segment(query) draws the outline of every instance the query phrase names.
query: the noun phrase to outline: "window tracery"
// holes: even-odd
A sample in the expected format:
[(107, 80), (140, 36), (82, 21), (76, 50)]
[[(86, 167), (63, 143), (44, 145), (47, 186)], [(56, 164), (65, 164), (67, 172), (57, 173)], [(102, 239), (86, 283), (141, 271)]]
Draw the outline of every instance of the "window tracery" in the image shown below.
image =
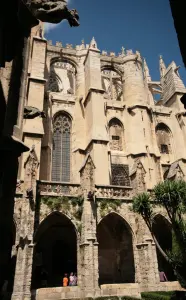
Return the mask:
[(112, 178), (111, 183), (112, 185), (121, 186), (130, 186), (129, 170), (129, 166), (128, 165), (120, 164), (111, 164), (111, 176)]
[(62, 82), (60, 78), (55, 72), (53, 69), (50, 74), (49, 81), (49, 90), (52, 92), (62, 92), (63, 88), (63, 86)]
[(106, 69), (102, 71), (102, 86), (105, 91), (105, 98), (107, 98), (113, 100), (121, 101), (123, 92), (122, 87), (122, 83), (121, 76), (116, 72), (112, 70)]
[(52, 181), (56, 181), (69, 182), (70, 180), (70, 163), (71, 157), (70, 153), (71, 143), (71, 121), (70, 117), (66, 114), (62, 113), (56, 117), (54, 121), (53, 132), (53, 143), (52, 164)]
[(49, 78), (49, 82), (48, 87), (49, 91), (55, 92), (59, 92), (63, 94), (74, 94), (75, 90), (75, 75), (76, 71), (73, 65), (66, 61), (59, 61), (54, 63), (53, 63), (51, 67), (51, 70)]

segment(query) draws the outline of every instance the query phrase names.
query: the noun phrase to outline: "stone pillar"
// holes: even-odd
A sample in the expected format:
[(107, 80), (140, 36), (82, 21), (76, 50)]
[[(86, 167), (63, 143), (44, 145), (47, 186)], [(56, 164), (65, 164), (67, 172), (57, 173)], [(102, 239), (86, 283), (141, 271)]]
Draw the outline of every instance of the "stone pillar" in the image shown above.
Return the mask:
[(33, 243), (34, 221), (35, 210), (36, 188), (36, 182), (39, 163), (37, 157), (34, 147), (33, 147), (30, 152), (28, 157), (24, 164), (25, 171), (24, 184), (24, 196), (22, 202), (22, 208), (20, 230), (20, 238), (18, 248), (16, 267), (13, 294), (12, 299), (20, 300), (25, 299), (23, 300), (30, 299), (31, 295), (30, 293), (31, 283), (32, 270), (33, 248)]
[(83, 168), (80, 170), (81, 180), (81, 185), (83, 190), (84, 196), (84, 205), (82, 219), (82, 228), (80, 248), (81, 262), (82, 267), (80, 277), (81, 281), (81, 285), (82, 297), (94, 297), (99, 294), (98, 281), (98, 246), (96, 234), (96, 223), (97, 218), (96, 213), (96, 206), (94, 200), (94, 171), (95, 167), (92, 160), (91, 156), (87, 155)]
[(141, 287), (144, 291), (147, 290), (154, 290), (154, 289), (159, 282), (158, 266), (157, 261), (156, 251), (156, 247), (154, 243), (150, 233), (147, 227), (141, 219), (140, 217), (138, 220), (138, 242), (136, 246), (138, 252), (139, 266), (139, 273), (140, 271), (139, 282)]
[[(104, 91), (101, 84), (101, 72), (100, 55), (100, 51), (97, 47), (95, 40), (93, 39), (90, 44), (84, 64), (85, 64), (85, 99), (83, 104), (85, 109), (86, 130), (86, 147), (91, 148), (91, 154), (93, 159), (96, 166), (95, 173), (95, 183), (104, 184), (109, 184), (109, 162), (107, 145), (109, 141), (108, 134), (106, 128), (107, 120), (106, 122), (105, 108), (105, 104), (103, 95)], [(102, 164), (99, 164), (101, 160)]]
[[(31, 72), (28, 85), (28, 97), (27, 106), (34, 107), (43, 112), (44, 106), (44, 90), (46, 81), (44, 77), (45, 75), (46, 51), (46, 40), (43, 39), (36, 36), (34, 36), (32, 40), (32, 47), (31, 60), (30, 64)], [(26, 145), (30, 148), (35, 144), (35, 150), (37, 154), (38, 159), (40, 162), (41, 148), (41, 141), (44, 134), (43, 121), (39, 116), (34, 119), (26, 119), (23, 127), (24, 137), (24, 141)], [(23, 157), (23, 163), (26, 159), (26, 153)], [(24, 168), (22, 163), (22, 174), (24, 174)], [(39, 177), (39, 171), (38, 174)]]
[(137, 54), (128, 54), (128, 55), (124, 57), (124, 63), (123, 68), (124, 66), (123, 86), (123, 90), (124, 94), (123, 95), (125, 104), (129, 106), (139, 104), (147, 104), (148, 100), (147, 93), (146, 94), (144, 79), (142, 67), (142, 60), (139, 52), (135, 53)]
[(159, 282), (158, 266), (156, 252), (156, 248), (152, 238), (147, 238), (144, 243), (139, 243), (137, 246), (139, 256), (140, 266), (141, 276), (141, 280), (140, 284), (142, 289), (145, 291), (145, 290), (149, 290), (150, 291), (155, 290), (156, 286)]

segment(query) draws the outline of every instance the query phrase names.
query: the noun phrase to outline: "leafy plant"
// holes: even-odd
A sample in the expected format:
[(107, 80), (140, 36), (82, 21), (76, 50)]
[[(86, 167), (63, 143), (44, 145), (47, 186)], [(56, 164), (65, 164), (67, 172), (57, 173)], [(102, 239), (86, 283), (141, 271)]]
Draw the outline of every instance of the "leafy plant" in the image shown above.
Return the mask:
[(154, 292), (145, 292), (140, 295), (142, 295), (142, 299), (149, 300), (169, 300), (171, 299), (171, 295), (167, 294), (167, 296), (165, 293), (163, 294), (156, 292), (158, 293)]
[(74, 211), (74, 217), (80, 220), (82, 215), (83, 209), (83, 201), (84, 201), (83, 197), (74, 197), (70, 198), (65, 196), (61, 197), (57, 197), (45, 196), (41, 198), (41, 203), (42, 203), (48, 206), (50, 210), (55, 211), (53, 210), (58, 210), (58, 211), (62, 210), (66, 213), (70, 211), (71, 210), (71, 206), (76, 209), (72, 210)]
[[(152, 195), (145, 193), (140, 194), (133, 198), (133, 203), (132, 210), (137, 213), (141, 215), (146, 223), (151, 233), (155, 243), (160, 252), (164, 257), (172, 266), (182, 287), (186, 287), (186, 225), (186, 221), (184, 215), (186, 211), (186, 182), (182, 180), (172, 181), (167, 181), (160, 183), (155, 186), (153, 190)], [(166, 253), (158, 242), (153, 232), (153, 223), (154, 211), (153, 213), (154, 206), (158, 206), (163, 207), (166, 211), (172, 225), (173, 241), (173, 245), (172, 250)]]
[(110, 209), (114, 211), (117, 211), (118, 209), (121, 205), (121, 201), (117, 199), (108, 199), (100, 198), (98, 199), (97, 200), (97, 201), (99, 204), (101, 217), (104, 217), (109, 210)]

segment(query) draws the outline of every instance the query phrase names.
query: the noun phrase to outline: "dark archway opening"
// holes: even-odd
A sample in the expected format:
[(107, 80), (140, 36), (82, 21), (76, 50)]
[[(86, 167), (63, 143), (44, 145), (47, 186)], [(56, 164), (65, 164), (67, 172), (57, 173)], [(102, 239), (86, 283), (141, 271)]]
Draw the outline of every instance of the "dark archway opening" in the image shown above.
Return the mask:
[(64, 274), (72, 272), (77, 272), (77, 238), (75, 228), (72, 222), (65, 216), (59, 213), (54, 213), (47, 217), (43, 222), (37, 232), (35, 240), (36, 244), (34, 255), (33, 267), (32, 276), (32, 289), (37, 289), (43, 287), (55, 287), (62, 286), (62, 282)]
[(134, 260), (133, 249), (132, 236), (131, 231), (127, 223), (119, 215), (112, 213), (102, 219), (98, 226), (97, 231), (97, 236), (99, 244), (98, 252), (99, 260), (99, 284), (129, 283), (135, 283), (135, 273)]
[(7, 264), (5, 269), (3, 273), (4, 277), (1, 288), (0, 297), (1, 298), (8, 300), (11, 299), (12, 294), (13, 290), (14, 283), (15, 271), (16, 266), (17, 252), (15, 248), (14, 251), (12, 251), (16, 241), (16, 226), (13, 220), (12, 225), (12, 226), (10, 230), (9, 235), (7, 235), (9, 246), (5, 253), (4, 259)]
[[(154, 219), (153, 225), (152, 229), (155, 236), (160, 245), (165, 252), (172, 250), (172, 232), (171, 225), (163, 216), (159, 215), (157, 215)], [(166, 275), (168, 281), (175, 281), (176, 279), (174, 272), (171, 266), (166, 260), (157, 248), (157, 253), (158, 265), (159, 271), (163, 271)]]

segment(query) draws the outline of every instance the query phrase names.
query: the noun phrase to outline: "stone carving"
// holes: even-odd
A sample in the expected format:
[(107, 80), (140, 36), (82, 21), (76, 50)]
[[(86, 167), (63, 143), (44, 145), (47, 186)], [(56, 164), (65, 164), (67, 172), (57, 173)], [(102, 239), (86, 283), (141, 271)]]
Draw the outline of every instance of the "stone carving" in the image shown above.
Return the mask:
[(67, 7), (67, 1), (65, 0), (22, 0), (23, 2), (35, 18), (41, 20), (42, 22), (57, 23), (61, 22), (63, 19), (67, 19), (71, 27), (72, 26), (79, 26), (79, 18), (78, 13), (75, 9), (71, 10), (70, 11)]
[(27, 107), (24, 107), (24, 119), (33, 119), (39, 116), (42, 118), (45, 118), (46, 116), (44, 111), (40, 111), (40, 110), (34, 107), (29, 106), (25, 106)]
[[(8, 63), (14, 58), (17, 53), (17, 49), (21, 46), (23, 37), (28, 38), (31, 28), (39, 24), (39, 19), (43, 22), (58, 23), (65, 19), (67, 19), (71, 27), (72, 26), (79, 26), (79, 18), (77, 10), (74, 9), (70, 10), (68, 9), (66, 0), (20, 0), (16, 1), (6, 1), (7, 3), (5, 5), (5, 0), (2, 9), (2, 15), (4, 16), (0, 25), (0, 30), (2, 33), (0, 39), (0, 66), (4, 68), (6, 60)], [(9, 30), (9, 25), (11, 19), (11, 30)], [(6, 32), (8, 29), (8, 33)]]
[(146, 172), (140, 159), (136, 159), (134, 162), (134, 163), (129, 174), (129, 176), (131, 177), (132, 187), (138, 191), (143, 192), (145, 190), (146, 186), (145, 178)]
[(86, 156), (82, 166), (80, 170), (81, 182), (81, 184), (87, 192), (93, 192), (94, 190), (94, 172), (95, 166), (93, 162), (92, 157), (91, 158), (90, 154), (89, 152)]
[(41, 195), (53, 195), (60, 196), (64, 195), (73, 196), (77, 196), (81, 194), (81, 188), (79, 184), (70, 184), (62, 183), (58, 184), (54, 183), (40, 182), (38, 187), (38, 191), (40, 194)]
[(167, 173), (166, 179), (172, 180), (175, 179), (183, 179), (184, 175), (182, 169), (180, 167), (179, 161), (175, 161), (177, 162), (172, 163), (170, 167), (168, 172)]
[(58, 61), (57, 63), (56, 61), (53, 65), (53, 67), (57, 68), (64, 69), (71, 71), (73, 73), (75, 73), (75, 69), (72, 64), (68, 63), (69, 62), (65, 62)]
[(26, 174), (27, 176), (31, 176), (32, 179), (35, 179), (37, 174), (37, 170), (39, 165), (38, 159), (35, 151), (35, 146), (33, 145), (27, 158), (24, 164), (24, 166), (26, 170)]
[(17, 195), (22, 194), (23, 194), (24, 188), (24, 181), (20, 180), (17, 180), (16, 189), (16, 194), (19, 194)]
[(99, 198), (117, 199), (123, 198), (127, 198), (131, 199), (133, 196), (133, 190), (131, 188), (123, 187), (104, 186), (97, 186), (96, 184), (96, 197)]
[(163, 59), (162, 55), (160, 55), (159, 63), (160, 73), (161, 77), (163, 77), (165, 75), (166, 71), (166, 67), (164, 62)]

